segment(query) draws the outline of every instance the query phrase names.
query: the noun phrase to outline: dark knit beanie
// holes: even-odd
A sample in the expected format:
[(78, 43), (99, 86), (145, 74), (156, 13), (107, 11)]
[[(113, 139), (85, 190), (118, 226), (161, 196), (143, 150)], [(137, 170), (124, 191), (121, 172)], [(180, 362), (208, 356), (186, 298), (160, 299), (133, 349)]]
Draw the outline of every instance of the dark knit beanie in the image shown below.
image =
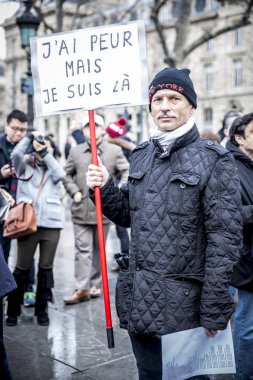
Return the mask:
[(189, 76), (191, 70), (187, 69), (179, 69), (167, 67), (161, 71), (157, 73), (152, 81), (149, 86), (149, 109), (151, 113), (151, 101), (154, 94), (159, 90), (165, 89), (169, 89), (180, 93), (185, 96), (194, 108), (197, 108), (197, 98), (192, 81)]

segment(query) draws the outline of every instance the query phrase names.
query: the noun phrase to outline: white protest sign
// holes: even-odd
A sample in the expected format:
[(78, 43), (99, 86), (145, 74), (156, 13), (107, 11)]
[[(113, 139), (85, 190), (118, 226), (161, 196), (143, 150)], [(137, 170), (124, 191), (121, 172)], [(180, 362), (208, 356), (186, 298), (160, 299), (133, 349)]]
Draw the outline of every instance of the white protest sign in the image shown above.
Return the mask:
[(125, 24), (118, 24), (86, 29), (31, 38), (31, 62), (34, 87), (34, 100), (36, 116), (40, 116), (78, 109), (90, 110), (102, 107), (117, 105), (139, 105), (148, 103), (148, 80), (146, 58), (145, 30), (143, 22), (138, 21)]
[(183, 380), (195, 376), (209, 374), (209, 375), (222, 374), (231, 374), (236, 372), (233, 342), (230, 321), (226, 329), (218, 332), (216, 336), (211, 338), (206, 336), (202, 327), (192, 329), (169, 334), (162, 336), (162, 350), (163, 372), (162, 380)]

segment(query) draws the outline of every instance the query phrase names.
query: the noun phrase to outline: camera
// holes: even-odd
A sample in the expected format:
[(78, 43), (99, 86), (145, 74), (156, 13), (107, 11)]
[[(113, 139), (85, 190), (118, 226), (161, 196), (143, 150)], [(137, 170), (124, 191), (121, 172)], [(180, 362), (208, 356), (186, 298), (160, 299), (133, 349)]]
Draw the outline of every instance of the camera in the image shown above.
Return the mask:
[(34, 138), (37, 142), (41, 144), (45, 144), (45, 140), (43, 136), (41, 135), (37, 135), (39, 136), (35, 136)]

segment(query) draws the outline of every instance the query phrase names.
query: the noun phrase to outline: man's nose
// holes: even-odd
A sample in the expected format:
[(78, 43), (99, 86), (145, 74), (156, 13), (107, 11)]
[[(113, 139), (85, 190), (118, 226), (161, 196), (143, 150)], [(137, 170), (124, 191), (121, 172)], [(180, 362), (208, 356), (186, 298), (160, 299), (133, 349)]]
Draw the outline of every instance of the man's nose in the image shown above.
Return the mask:
[(163, 98), (161, 106), (161, 108), (164, 112), (164, 110), (169, 110), (171, 107), (169, 100), (167, 98)]

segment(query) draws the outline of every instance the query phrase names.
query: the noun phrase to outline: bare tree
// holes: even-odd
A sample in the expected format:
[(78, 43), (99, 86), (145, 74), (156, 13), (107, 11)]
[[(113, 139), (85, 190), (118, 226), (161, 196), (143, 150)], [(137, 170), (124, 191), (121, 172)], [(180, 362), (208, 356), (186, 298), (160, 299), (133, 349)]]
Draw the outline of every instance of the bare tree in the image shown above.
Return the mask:
[[(187, 37), (190, 26), (193, 0), (177, 0), (176, 2), (172, 0), (154, 0), (150, 7), (151, 14), (150, 17), (153, 23), (163, 50), (164, 56), (164, 62), (168, 65), (174, 67), (182, 64), (186, 57), (197, 48), (209, 40), (217, 37), (222, 34), (250, 24), (250, 17), (252, 12), (253, 0), (216, 0), (223, 6), (227, 4), (240, 6), (241, 10), (238, 14), (236, 18), (231, 19), (229, 24), (223, 27), (211, 30), (205, 30), (201, 36), (191, 43), (187, 43)], [(112, 19), (114, 23), (129, 19), (138, 7), (140, 0), (136, 0), (129, 5), (121, 1), (110, 0), (105, 2), (101, 0), (77, 0), (72, 2), (73, 10), (72, 22), (70, 26), (72, 30), (82, 26), (83, 20), (88, 17), (94, 18), (94, 25), (102, 25), (110, 23)], [(49, 4), (44, 0), (34, 0), (34, 7), (41, 18), (46, 33), (53, 33), (63, 31), (64, 10), (64, 6), (69, 1), (65, 0), (55, 0), (55, 5), (54, 9), (55, 15), (55, 25), (49, 24), (43, 10), (44, 5)], [(176, 35), (173, 47), (170, 49), (166, 40), (166, 25), (162, 22), (160, 17), (163, 7), (167, 7), (173, 3), (177, 5), (177, 17), (174, 18)]]
[[(105, 2), (102, 0), (77, 0), (72, 2), (71, 1), (72, 9), (72, 20), (69, 29), (72, 30), (80, 28), (86, 18), (92, 18), (94, 22), (94, 26), (110, 23), (112, 19), (114, 23), (120, 22), (131, 17), (132, 12), (137, 8), (138, 4), (141, 0), (136, 0), (129, 5), (123, 2), (124, 1), (110, 0)], [(54, 4), (53, 11), (55, 15), (55, 23), (53, 24), (48, 22), (47, 15), (45, 8), (49, 6), (49, 2), (44, 0), (33, 0), (33, 6), (37, 13), (40, 17), (45, 33), (55, 33), (63, 31), (64, 27), (63, 22), (67, 12), (69, 18), (71, 14), (68, 7), (68, 11), (64, 10), (65, 5), (70, 4), (67, 0), (54, 0)]]
[(166, 42), (166, 28), (160, 21), (160, 14), (163, 7), (168, 5), (169, 0), (155, 0), (151, 8), (151, 19), (154, 23), (155, 29), (159, 37), (164, 54), (164, 62), (170, 66), (174, 67), (181, 64), (188, 55), (197, 48), (209, 40), (213, 39), (222, 34), (250, 24), (250, 17), (253, 5), (253, 0), (220, 0), (221, 5), (225, 5), (226, 3), (239, 5), (242, 7), (242, 11), (238, 16), (238, 20), (229, 24), (221, 28), (203, 32), (202, 36), (197, 39), (190, 44), (187, 44), (187, 38), (186, 38), (190, 24), (192, 0), (178, 0), (178, 16), (175, 20), (175, 24), (176, 36), (173, 48), (170, 50)]

